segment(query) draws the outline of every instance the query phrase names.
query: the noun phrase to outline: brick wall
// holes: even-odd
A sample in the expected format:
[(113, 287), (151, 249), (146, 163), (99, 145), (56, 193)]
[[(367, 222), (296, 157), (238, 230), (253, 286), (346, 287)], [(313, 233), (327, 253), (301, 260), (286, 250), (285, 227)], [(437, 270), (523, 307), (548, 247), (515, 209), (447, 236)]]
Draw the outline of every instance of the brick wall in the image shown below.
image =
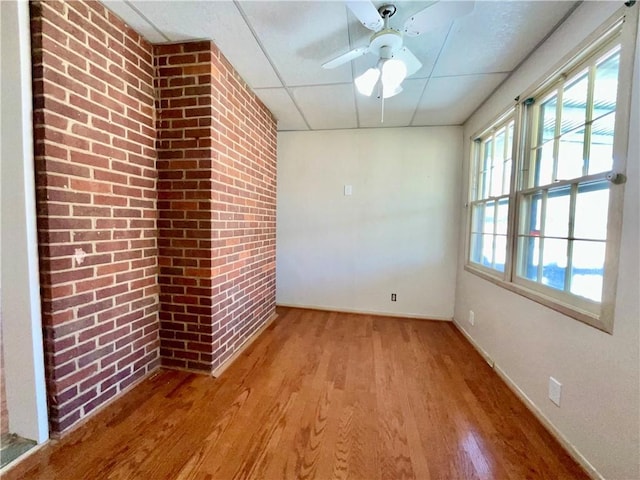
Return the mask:
[(155, 138), (152, 46), (97, 2), (52, 2), (31, 2), (32, 35), (35, 157), (40, 266), (47, 381), (51, 428), (54, 433), (62, 431), (158, 365), (158, 290), (157, 279)]
[(276, 124), (271, 114), (249, 89), (211, 41), (155, 46), (157, 101), (157, 142), (159, 180), (158, 184), (161, 345), (162, 363), (167, 366), (212, 372), (273, 315), (275, 304)]
[(164, 366), (212, 372), (273, 315), (275, 303), (276, 121), (210, 41), (153, 47), (96, 1), (44, 1), (31, 3), (32, 29), (35, 155), (42, 304), (50, 421), (53, 434), (63, 431), (159, 365), (161, 355)]

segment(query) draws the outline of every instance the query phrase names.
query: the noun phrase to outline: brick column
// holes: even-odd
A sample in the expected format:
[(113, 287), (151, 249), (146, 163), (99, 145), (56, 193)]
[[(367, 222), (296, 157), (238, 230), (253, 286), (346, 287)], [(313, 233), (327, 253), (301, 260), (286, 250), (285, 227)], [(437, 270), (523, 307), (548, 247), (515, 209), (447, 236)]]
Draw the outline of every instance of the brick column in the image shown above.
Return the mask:
[(158, 173), (159, 281), (160, 285), (161, 359), (165, 366), (209, 371), (213, 362), (212, 339), (213, 299), (211, 245), (213, 233), (212, 146), (214, 132), (212, 128), (212, 69), (211, 65), (212, 47), (209, 42), (155, 46), (156, 86)]
[(275, 254), (276, 132), (274, 119), (211, 42), (190, 43), (156, 46), (154, 51), (157, 73), (158, 184), (161, 346), (162, 363), (166, 366), (212, 372), (273, 315), (275, 307)]

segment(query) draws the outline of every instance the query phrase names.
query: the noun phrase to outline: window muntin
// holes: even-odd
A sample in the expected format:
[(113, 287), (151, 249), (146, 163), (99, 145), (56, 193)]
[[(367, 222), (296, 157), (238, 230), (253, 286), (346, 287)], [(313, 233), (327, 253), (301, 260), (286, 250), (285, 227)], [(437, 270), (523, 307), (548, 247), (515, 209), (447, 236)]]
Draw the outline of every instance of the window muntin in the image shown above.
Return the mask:
[(476, 140), (475, 158), (474, 193), (471, 203), (471, 229), (469, 261), (495, 272), (504, 272), (507, 259), (507, 246), (508, 242), (507, 231), (512, 165), (513, 161), (512, 157), (514, 134), (514, 119), (512, 112), (507, 116)]

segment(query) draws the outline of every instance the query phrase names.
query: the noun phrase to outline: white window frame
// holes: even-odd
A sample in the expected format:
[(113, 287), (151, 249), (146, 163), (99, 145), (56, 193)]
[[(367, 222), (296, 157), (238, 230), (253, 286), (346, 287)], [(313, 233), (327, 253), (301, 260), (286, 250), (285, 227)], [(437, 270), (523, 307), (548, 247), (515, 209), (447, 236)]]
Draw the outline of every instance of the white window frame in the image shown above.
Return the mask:
[[(478, 269), (489, 275), (500, 277), (509, 270), (511, 261), (510, 254), (509, 228), (507, 228), (507, 248), (505, 254), (506, 259), (504, 272), (472, 261), (471, 257), (473, 248), (471, 242), (472, 235), (479, 232), (473, 232), (473, 214), (474, 206), (491, 202), (496, 202), (495, 212), (497, 212), (498, 203), (506, 199), (508, 203), (509, 212), (511, 212), (511, 206), (513, 187), (513, 176), (517, 166), (515, 155), (518, 136), (517, 127), (516, 110), (513, 106), (492, 122), (491, 126), (475, 137), (472, 152), (470, 184), (468, 204), (469, 210), (468, 237), (466, 257), (468, 262)], [(512, 121), (514, 125), (514, 130), (511, 145), (511, 152), (509, 157), (511, 161), (511, 173), (508, 183), (509, 189), (507, 193), (493, 196), (490, 191), (488, 197), (482, 197), (481, 191), (484, 187), (481, 177), (485, 153), (486, 138), (491, 137), (493, 144), (493, 155), (495, 155), (495, 133), (505, 128), (505, 139), (508, 139), (508, 126)], [(497, 225), (496, 219), (497, 215), (494, 214), (493, 243), (493, 251), (494, 257), (491, 262), (495, 264)], [(505, 152), (508, 144), (505, 140)], [(503, 183), (505, 181), (503, 172)]]
[[(517, 257), (518, 224), (523, 195), (532, 189), (524, 188), (522, 171), (531, 151), (531, 133), (536, 120), (530, 100), (552, 91), (552, 85), (560, 79), (576, 72), (599, 54), (603, 54), (613, 45), (619, 42), (621, 46), (617, 96), (616, 103), (612, 174), (617, 174), (619, 179), (625, 179), (629, 131), (629, 125), (634, 53), (638, 16), (636, 11), (623, 7), (592, 34), (554, 69), (516, 99), (512, 173), (509, 201), (509, 216), (507, 254), (504, 273), (471, 261), (472, 203), (475, 199), (474, 190), (477, 186), (476, 175), (479, 170), (478, 163), (482, 159), (473, 140), (486, 134), (492, 127), (484, 128), (477, 134), (472, 136), (471, 160), (469, 172), (465, 269), (500, 286), (608, 333), (613, 331), (620, 245), (622, 229), (622, 212), (624, 192), (623, 182), (617, 182), (609, 188), (609, 204), (602, 298), (601, 302), (595, 302), (524, 279), (516, 274)], [(512, 113), (510, 109), (489, 124), (497, 125)], [(564, 182), (553, 183), (553, 188), (560, 187)], [(604, 178), (607, 174), (597, 174), (592, 177)], [(569, 184), (575, 183), (575, 179), (565, 183)]]

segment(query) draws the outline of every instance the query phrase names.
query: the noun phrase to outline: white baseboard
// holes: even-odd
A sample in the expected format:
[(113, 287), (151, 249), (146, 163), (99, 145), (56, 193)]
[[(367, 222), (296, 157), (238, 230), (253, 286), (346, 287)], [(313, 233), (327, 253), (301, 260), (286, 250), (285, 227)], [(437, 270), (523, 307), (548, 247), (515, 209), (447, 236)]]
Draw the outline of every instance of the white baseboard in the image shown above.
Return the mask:
[(506, 373), (491, 357), (465, 330), (459, 323), (454, 320), (454, 324), (457, 328), (469, 342), (488, 363), (507, 386), (523, 403), (527, 408), (542, 424), (549, 432), (561, 445), (565, 450), (586, 472), (592, 480), (606, 480), (596, 469), (576, 448), (566, 437), (549, 419), (527, 395), (518, 386)]
[(456, 327), (463, 335), (467, 340), (476, 350), (484, 359), (490, 366), (492, 368), (494, 368), (494, 362), (489, 353), (480, 346), (468, 333), (458, 322), (457, 323), (454, 318), (453, 322)]
[(513, 392), (522, 400), (525, 405), (533, 414), (562, 446), (573, 459), (584, 468), (587, 474), (594, 480), (606, 480), (595, 468), (576, 448), (566, 437), (562, 432), (558, 430), (555, 426), (536, 405), (515, 383), (498, 365), (494, 365), (494, 369), (498, 375)]
[(350, 313), (366, 315), (395, 317), (398, 318), (406, 318), (422, 320), (452, 321), (452, 317), (436, 315), (431, 315), (415, 314), (399, 312), (386, 312), (349, 309), (338, 307), (311, 305), (292, 304), (280, 303), (279, 302), (275, 305), (283, 307), (306, 309), (313, 310), (335, 312)]

